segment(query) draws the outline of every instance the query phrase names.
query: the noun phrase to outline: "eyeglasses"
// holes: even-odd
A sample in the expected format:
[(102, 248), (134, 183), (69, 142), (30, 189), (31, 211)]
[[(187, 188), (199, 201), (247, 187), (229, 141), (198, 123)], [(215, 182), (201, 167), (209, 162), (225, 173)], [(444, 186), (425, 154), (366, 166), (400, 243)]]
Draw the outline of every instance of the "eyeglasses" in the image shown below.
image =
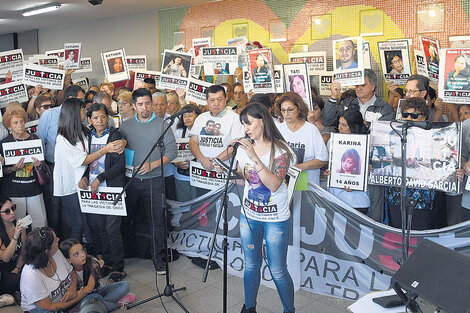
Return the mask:
[(412, 119), (417, 119), (420, 115), (424, 115), (421, 113), (417, 113), (413, 112), (415, 113), (402, 112), (401, 114), (403, 118), (408, 118), (408, 116), (411, 116)]
[(287, 109), (283, 109), (279, 110), (282, 112), (280, 113), (292, 112), (296, 110), (296, 107), (291, 107)]
[(405, 94), (414, 94), (418, 92), (420, 92), (423, 90), (405, 90)]
[(0, 211), (0, 213), (4, 213), (4, 214), (8, 215), (12, 212), (15, 212), (16, 210), (16, 204), (12, 204), (10, 208), (5, 209), (4, 211)]

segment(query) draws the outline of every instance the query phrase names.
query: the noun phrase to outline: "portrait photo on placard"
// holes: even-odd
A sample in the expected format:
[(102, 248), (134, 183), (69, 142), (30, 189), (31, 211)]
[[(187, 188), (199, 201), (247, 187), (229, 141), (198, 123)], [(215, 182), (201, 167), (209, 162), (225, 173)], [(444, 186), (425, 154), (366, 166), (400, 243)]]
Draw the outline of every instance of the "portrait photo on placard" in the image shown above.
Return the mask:
[(170, 76), (177, 77), (188, 77), (188, 75), (191, 63), (191, 57), (185, 54), (184, 55), (179, 53), (167, 50), (165, 51), (162, 69), (162, 73)]
[(335, 67), (339, 70), (343, 70), (352, 69), (358, 68), (358, 63), (357, 42), (355, 39), (347, 39), (341, 40), (336, 41), (335, 46), (335, 50), (336, 58), (335, 56), (336, 63)]
[(111, 58), (107, 60), (109, 72), (110, 74), (114, 74), (124, 72), (124, 64), (123, 59), (120, 55), (119, 57)]

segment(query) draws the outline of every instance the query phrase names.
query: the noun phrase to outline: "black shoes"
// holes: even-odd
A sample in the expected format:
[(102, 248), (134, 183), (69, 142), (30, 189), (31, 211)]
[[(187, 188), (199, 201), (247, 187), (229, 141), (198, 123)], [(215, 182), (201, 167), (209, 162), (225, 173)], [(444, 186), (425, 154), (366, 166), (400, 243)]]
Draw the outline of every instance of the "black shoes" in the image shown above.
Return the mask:
[(165, 275), (166, 273), (166, 265), (161, 258), (157, 258), (157, 260), (155, 262), (155, 268), (158, 275)]
[(241, 313), (256, 313), (256, 307), (254, 307), (247, 309), (245, 305), (245, 303), (242, 308)]

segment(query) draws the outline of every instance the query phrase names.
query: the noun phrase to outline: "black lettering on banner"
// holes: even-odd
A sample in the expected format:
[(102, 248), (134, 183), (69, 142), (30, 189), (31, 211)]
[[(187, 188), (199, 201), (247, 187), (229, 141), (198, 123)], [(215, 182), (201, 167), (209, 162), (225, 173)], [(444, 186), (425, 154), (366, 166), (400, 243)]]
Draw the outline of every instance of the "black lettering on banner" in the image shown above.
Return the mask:
[(36, 77), (47, 78), (51, 79), (62, 80), (63, 75), (60, 73), (54, 73), (42, 71), (38, 71), (30, 69), (26, 69), (25, 71), (25, 75)]
[(7, 95), (21, 92), (25, 90), (25, 88), (23, 84), (15, 86), (9, 88), (1, 89), (0, 90), (0, 96), (4, 96)]
[(244, 200), (245, 207), (257, 213), (264, 214), (278, 213), (278, 209), (276, 204), (272, 205), (257, 205), (251, 202), (247, 199)]
[(42, 152), (42, 147), (33, 147), (29, 148), (15, 149), (5, 150), (5, 157), (19, 157), (33, 155), (41, 154)]
[(226, 48), (203, 48), (203, 55), (207, 56), (208, 55), (236, 55), (237, 53), (237, 48), (235, 47), (228, 47)]
[(9, 62), (20, 60), (22, 59), (22, 55), (21, 53), (17, 53), (17, 54), (8, 55), (0, 57), (0, 63), (4, 63)]
[(104, 201), (113, 202), (119, 197), (119, 193), (101, 192), (97, 191), (99, 192), (94, 193), (90, 191), (80, 191), (80, 195), (81, 199), (96, 200)]

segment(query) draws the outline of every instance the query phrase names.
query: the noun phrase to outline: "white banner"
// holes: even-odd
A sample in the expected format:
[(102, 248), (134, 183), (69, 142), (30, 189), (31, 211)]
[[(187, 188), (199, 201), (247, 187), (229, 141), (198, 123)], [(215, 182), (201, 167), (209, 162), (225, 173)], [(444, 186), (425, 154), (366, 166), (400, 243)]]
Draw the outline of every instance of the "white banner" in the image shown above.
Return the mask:
[(92, 72), (93, 70), (91, 57), (82, 57), (80, 61), (80, 69), (77, 70), (73, 73), (77, 73)]
[(23, 73), (24, 77), (23, 79), (23, 83), (34, 86), (41, 84), (43, 88), (57, 90), (62, 90), (64, 85), (65, 71), (63, 70), (48, 68), (43, 66), (32, 64), (24, 64), (24, 69)]
[(23, 76), (23, 64), (24, 60), (23, 53), (22, 49), (13, 50), (2, 52), (0, 52), (0, 74), (5, 74), (10, 70), (12, 74), (12, 80), (15, 81), (21, 80)]
[(125, 51), (122, 47), (122, 49), (115, 50), (101, 53), (102, 61), (105, 75), (111, 83), (121, 81), (130, 80), (129, 72), (125, 60), (126, 58)]
[(97, 193), (92, 193), (90, 189), (86, 190), (78, 189), (79, 193), (79, 198), (80, 206), (82, 213), (89, 213), (107, 215), (123, 216), (127, 216), (126, 206), (125, 201), (125, 192), (122, 197), (114, 207), (113, 202), (116, 200), (123, 189), (122, 187), (99, 187)]
[(139, 83), (143, 83), (146, 78), (150, 78), (155, 80), (156, 86), (160, 85), (159, 84), (160, 78), (161, 73), (156, 71), (142, 70), (135, 70), (134, 79), (134, 84)]
[(22, 82), (14, 81), (13, 82), (5, 84), (0, 85), (0, 108), (6, 107), (11, 102), (15, 101), (22, 102), (26, 102), (29, 100), (27, 92), (26, 87)]
[(23, 157), (25, 163), (32, 162), (32, 157), (34, 157), (40, 161), (44, 160), (43, 148), (41, 139), (37, 139), (33, 140), (28, 140), (3, 143), (3, 155), (5, 159), (5, 165), (13, 165), (17, 163)]
[(172, 159), (172, 163), (181, 162), (194, 159), (194, 157), (189, 148), (189, 142), (190, 138), (176, 138), (177, 153), (177, 157), (173, 160)]
[(126, 60), (128, 69), (130, 71), (142, 70), (146, 70), (147, 68), (147, 66), (146, 55), (135, 55), (131, 56), (126, 56)]
[(191, 186), (206, 189), (212, 190), (224, 185), (228, 174), (222, 172), (220, 173), (213, 171), (205, 170), (203, 166), (199, 163), (191, 160), (190, 167), (190, 174)]
[(426, 76), (424, 77), (428, 77), (427, 65), (425, 56), (423, 51), (419, 50), (414, 50), (415, 63), (416, 69), (416, 74)]
[(233, 47), (227, 46), (229, 47), (206, 47), (202, 48), (202, 55), (205, 75), (235, 75), (235, 70), (238, 66), (238, 47), (234, 46)]
[(187, 92), (185, 96), (185, 100), (193, 102), (199, 105), (205, 105), (207, 104), (206, 97), (206, 92), (207, 88), (211, 86), (213, 84), (191, 78), (189, 80), (189, 84)]
[(326, 66), (326, 51), (316, 51), (314, 52), (293, 53), (289, 54), (289, 63), (307, 63), (308, 65), (309, 75), (312, 75), (319, 71), (326, 71), (327, 67)]
[(64, 49), (56, 49), (58, 50), (53, 50), (45, 51), (45, 55), (50, 56), (57, 56), (59, 59), (59, 65), (63, 64), (64, 60), (64, 53), (65, 53)]

